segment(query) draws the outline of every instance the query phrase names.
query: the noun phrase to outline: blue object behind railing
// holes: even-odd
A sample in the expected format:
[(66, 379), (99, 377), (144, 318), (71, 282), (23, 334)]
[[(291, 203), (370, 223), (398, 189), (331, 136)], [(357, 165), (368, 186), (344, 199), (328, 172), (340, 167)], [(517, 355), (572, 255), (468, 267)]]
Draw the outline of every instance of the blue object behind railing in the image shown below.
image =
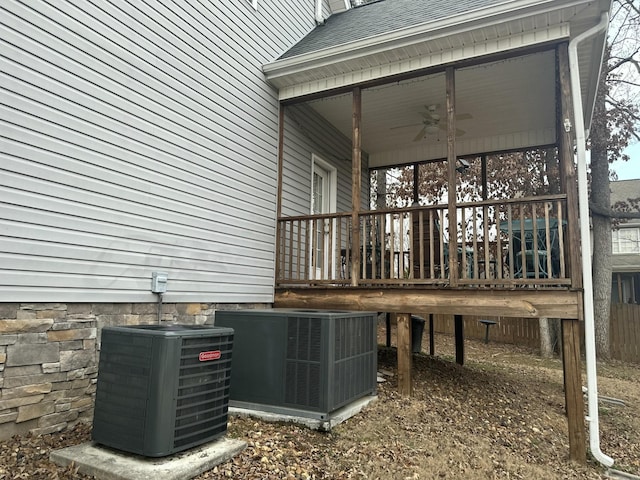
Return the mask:
[[(538, 276), (542, 278), (558, 277), (560, 270), (560, 256), (558, 236), (558, 220), (554, 218), (537, 218), (535, 224), (535, 233), (533, 219), (524, 219), (522, 225), (520, 220), (506, 221), (500, 222), (500, 230), (504, 233), (511, 234), (509, 251), (506, 261), (508, 266), (511, 262), (511, 255), (513, 255), (514, 278), (536, 278), (536, 254), (537, 258)], [(551, 256), (551, 273), (548, 267), (548, 256)], [(547, 219), (549, 238), (547, 242)], [(537, 237), (534, 244), (534, 235)], [(564, 226), (567, 221), (562, 221)]]

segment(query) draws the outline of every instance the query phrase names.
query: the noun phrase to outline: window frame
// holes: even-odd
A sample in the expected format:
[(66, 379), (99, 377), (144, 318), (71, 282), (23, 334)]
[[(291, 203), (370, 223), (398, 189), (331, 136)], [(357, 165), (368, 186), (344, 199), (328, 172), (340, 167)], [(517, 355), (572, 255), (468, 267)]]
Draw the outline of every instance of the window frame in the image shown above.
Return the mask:
[[(612, 231), (612, 254), (617, 255), (629, 255), (640, 254), (640, 226), (633, 226), (635, 227), (619, 228)], [(625, 236), (621, 237), (621, 234), (632, 234), (629, 236)], [(631, 247), (627, 249), (624, 248), (625, 245), (631, 245)], [(635, 239), (631, 238), (635, 232)]]

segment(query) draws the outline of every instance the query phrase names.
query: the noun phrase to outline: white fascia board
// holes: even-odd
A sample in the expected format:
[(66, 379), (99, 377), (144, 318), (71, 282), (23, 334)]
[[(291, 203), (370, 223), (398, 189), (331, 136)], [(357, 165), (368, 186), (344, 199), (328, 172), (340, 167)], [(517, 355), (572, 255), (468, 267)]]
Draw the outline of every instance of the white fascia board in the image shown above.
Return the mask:
[(489, 40), (471, 45), (439, 51), (396, 61), (373, 66), (343, 73), (324, 75), (316, 79), (304, 80), (280, 86), (279, 91), (279, 99), (284, 100), (374, 80), (381, 78), (407, 73), (457, 61), (479, 57), (514, 49), (526, 47), (569, 38), (569, 24), (562, 24), (530, 32), (521, 33)]
[(587, 4), (584, 0), (548, 0), (541, 2), (537, 0), (522, 0), (505, 2), (483, 10), (482, 18), (478, 18), (478, 11), (471, 11), (465, 14), (386, 33), (382, 35), (365, 39), (275, 61), (264, 65), (263, 69), (268, 81), (278, 87), (284, 87), (287, 81), (278, 80), (292, 75), (342, 62), (346, 62), (370, 55), (409, 46), (424, 41), (426, 37), (431, 40), (449, 36), (453, 36), (523, 18)]

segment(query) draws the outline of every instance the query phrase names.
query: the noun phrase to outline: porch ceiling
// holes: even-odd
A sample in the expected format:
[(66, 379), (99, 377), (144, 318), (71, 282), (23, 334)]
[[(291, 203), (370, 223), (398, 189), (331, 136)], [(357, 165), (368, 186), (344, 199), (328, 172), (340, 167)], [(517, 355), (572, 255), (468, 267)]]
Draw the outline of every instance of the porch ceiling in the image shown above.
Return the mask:
[[(457, 153), (462, 155), (555, 143), (555, 55), (553, 50), (456, 70)], [(432, 75), (366, 89), (362, 92), (362, 146), (369, 156), (369, 167), (401, 164), (446, 157), (447, 136), (445, 102), (445, 74), (439, 73)], [(309, 101), (312, 107), (346, 136), (351, 137), (351, 93)], [(431, 121), (434, 130), (423, 131), (425, 116), (430, 106), (435, 107), (435, 114), (441, 118), (438, 122)]]
[[(293, 48), (292, 52), (263, 67), (267, 80), (278, 88), (281, 101), (292, 102), (313, 98), (307, 103), (347, 137), (351, 137), (351, 96), (348, 89), (362, 84), (362, 148), (369, 156), (369, 167), (397, 165), (446, 157), (445, 79), (443, 71), (445, 66), (474, 61), (476, 65), (456, 69), (456, 113), (460, 116), (457, 122), (456, 152), (459, 156), (553, 144), (556, 140), (556, 102), (554, 44), (569, 40), (597, 23), (602, 13), (608, 11), (612, 0), (559, 0), (547, 1), (525, 0), (507, 0), (499, 2), (488, 2), (479, 10), (446, 15), (407, 27), (353, 39), (345, 43), (332, 39), (332, 18), (301, 43), (305, 48)], [(603, 35), (584, 42), (578, 50), (585, 126), (589, 127), (604, 39)], [(418, 138), (426, 108), (433, 104), (440, 119), (439, 128)], [(333, 26), (366, 18), (355, 9)], [(514, 58), (515, 53), (528, 50), (536, 52)], [(493, 59), (491, 63), (479, 64), (481, 57)], [(406, 79), (427, 71), (429, 75)]]

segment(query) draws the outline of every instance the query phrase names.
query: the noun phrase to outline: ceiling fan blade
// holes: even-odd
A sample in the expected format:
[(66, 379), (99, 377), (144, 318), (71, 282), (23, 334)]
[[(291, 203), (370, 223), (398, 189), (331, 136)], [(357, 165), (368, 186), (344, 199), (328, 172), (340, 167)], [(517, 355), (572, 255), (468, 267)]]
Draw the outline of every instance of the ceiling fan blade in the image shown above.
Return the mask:
[(465, 120), (472, 119), (473, 117), (471, 114), (467, 113), (462, 113), (464, 114), (460, 114), (456, 115), (456, 120)]
[(390, 127), (390, 131), (391, 130), (406, 128), (410, 127), (414, 127), (424, 124), (421, 122), (419, 123), (414, 123), (405, 125), (401, 125), (392, 127)]
[(419, 141), (425, 136), (427, 127), (426, 126), (421, 129), (421, 131), (416, 136), (413, 141), (415, 142)]
[[(467, 131), (457, 128), (456, 131), (456, 136), (461, 136), (465, 134), (466, 132)], [(443, 124), (439, 125), (439, 127), (442, 131), (448, 131), (446, 124)]]

